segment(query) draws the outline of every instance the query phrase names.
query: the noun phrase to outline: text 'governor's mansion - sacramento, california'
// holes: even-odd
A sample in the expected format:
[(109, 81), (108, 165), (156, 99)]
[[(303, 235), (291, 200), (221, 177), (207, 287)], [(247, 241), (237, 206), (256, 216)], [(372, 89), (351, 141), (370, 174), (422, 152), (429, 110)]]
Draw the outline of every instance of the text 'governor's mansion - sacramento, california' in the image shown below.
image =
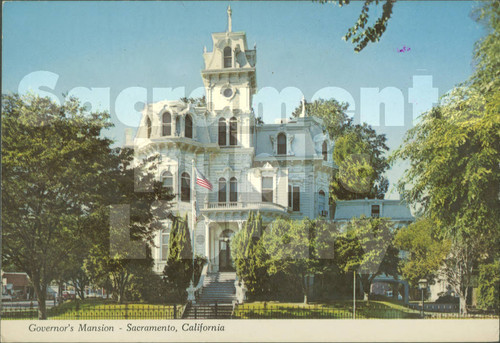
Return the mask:
[[(146, 106), (133, 144), (138, 161), (159, 153), (158, 179), (175, 194), (172, 210), (175, 214), (183, 217), (187, 214), (190, 230), (195, 222), (194, 245), (195, 254), (207, 257), (209, 266), (207, 271), (215, 272), (233, 269), (230, 250), (230, 238), (240, 230), (251, 211), (260, 212), (265, 224), (279, 217), (296, 219), (315, 218), (334, 219), (333, 208), (328, 195), (330, 178), (336, 167), (332, 159), (334, 143), (325, 132), (321, 119), (306, 115), (304, 107), (300, 116), (292, 120), (281, 120), (273, 124), (265, 124), (256, 116), (252, 107), (252, 100), (257, 88), (256, 65), (256, 49), (248, 49), (245, 32), (233, 32), (231, 26), (231, 11), (228, 7), (228, 23), (227, 32), (212, 33), (213, 49), (203, 53), (204, 67), (201, 74), (205, 89), (206, 105), (202, 106), (181, 101), (161, 101)], [(157, 234), (153, 256), (156, 262), (155, 271), (161, 274), (167, 261), (169, 232), (172, 223), (165, 218), (163, 230)], [(373, 200), (381, 207), (392, 205), (400, 208), (399, 201)], [(411, 213), (405, 211), (405, 222), (411, 220)], [(196, 216), (192, 215), (194, 201), (196, 201)], [(359, 207), (362, 211), (365, 206), (360, 203)], [(210, 185), (202, 185), (205, 179)]]

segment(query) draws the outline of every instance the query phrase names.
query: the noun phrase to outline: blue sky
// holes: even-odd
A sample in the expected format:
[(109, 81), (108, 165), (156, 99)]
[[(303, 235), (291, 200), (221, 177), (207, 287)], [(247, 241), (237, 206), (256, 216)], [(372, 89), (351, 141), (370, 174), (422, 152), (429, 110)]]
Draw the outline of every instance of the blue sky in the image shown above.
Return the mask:
[[(201, 86), (202, 53), (204, 45), (211, 51), (211, 33), (225, 31), (227, 26), (226, 8), (229, 3), (233, 10), (233, 31), (246, 31), (249, 46), (257, 45), (257, 83), (259, 89), (270, 87), (278, 92), (288, 87), (293, 90), (282, 98), (287, 102), (286, 115), (301, 101), (296, 89), (308, 99), (329, 93), (327, 87), (339, 87), (352, 95), (351, 113), (357, 121), (364, 118), (381, 133), (387, 134), (392, 149), (399, 144), (404, 133), (412, 124), (413, 106), (408, 100), (414, 77), (426, 77), (440, 96), (471, 74), (473, 45), (484, 33), (483, 29), (469, 17), (471, 10), (478, 3), (463, 1), (401, 1), (396, 4), (386, 32), (378, 44), (370, 44), (360, 53), (354, 53), (352, 44), (341, 39), (347, 30), (357, 19), (362, 3), (357, 1), (343, 8), (333, 4), (322, 5), (310, 2), (162, 2), (153, 2), (8, 2), (3, 4), (2, 92), (11, 92), (31, 88), (39, 93), (48, 92), (63, 100), (62, 94), (73, 90), (77, 94), (83, 94), (81, 87), (101, 89), (95, 95), (94, 106), (110, 111), (116, 127), (108, 133), (120, 143), (123, 139), (123, 130), (138, 124), (140, 103), (116, 101), (121, 98), (142, 99), (147, 102), (157, 101), (163, 97), (176, 98), (181, 93), (188, 95)], [(381, 90), (389, 86), (389, 93), (401, 97), (403, 106), (397, 126), (391, 125), (386, 113), (385, 126), (378, 116), (379, 105), (369, 99), (374, 88)], [(262, 113), (265, 121), (270, 123), (281, 116), (280, 104), (265, 106)], [(392, 184), (402, 171), (397, 168), (390, 173)], [(262, 91), (260, 99), (271, 100), (273, 94)], [(372, 8), (372, 16), (380, 14), (380, 10)], [(405, 45), (410, 51), (398, 52)], [(153, 88), (165, 89), (154, 94)], [(52, 81), (48, 75), (57, 76)]]

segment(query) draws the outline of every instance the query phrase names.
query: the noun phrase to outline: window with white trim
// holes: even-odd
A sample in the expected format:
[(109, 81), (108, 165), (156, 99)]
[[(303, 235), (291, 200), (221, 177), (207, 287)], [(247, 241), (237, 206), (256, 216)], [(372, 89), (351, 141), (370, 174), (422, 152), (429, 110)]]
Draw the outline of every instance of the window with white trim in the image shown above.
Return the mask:
[(262, 202), (273, 202), (273, 177), (262, 177)]
[(168, 258), (169, 235), (169, 233), (162, 233), (161, 238), (161, 259), (162, 261), (166, 261)]

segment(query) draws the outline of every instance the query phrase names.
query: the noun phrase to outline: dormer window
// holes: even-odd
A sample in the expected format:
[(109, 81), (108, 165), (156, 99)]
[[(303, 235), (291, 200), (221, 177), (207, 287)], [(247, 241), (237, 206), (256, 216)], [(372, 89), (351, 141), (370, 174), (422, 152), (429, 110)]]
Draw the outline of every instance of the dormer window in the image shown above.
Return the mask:
[(165, 136), (170, 136), (171, 134), (171, 115), (169, 112), (165, 112), (162, 117), (162, 126), (163, 124), (162, 131), (162, 135)]
[(152, 124), (150, 118), (148, 117), (146, 121), (147, 131), (147, 138), (151, 138), (152, 128)]
[(185, 137), (188, 138), (193, 138), (193, 123), (192, 118), (190, 115), (186, 115), (185, 120)]
[(227, 46), (228, 47), (225, 47), (223, 51), (224, 59), (224, 68), (231, 68), (232, 66), (232, 56), (231, 47)]
[(280, 155), (286, 155), (286, 135), (283, 133), (279, 133), (277, 137), (277, 142), (278, 146), (277, 147), (277, 154)]

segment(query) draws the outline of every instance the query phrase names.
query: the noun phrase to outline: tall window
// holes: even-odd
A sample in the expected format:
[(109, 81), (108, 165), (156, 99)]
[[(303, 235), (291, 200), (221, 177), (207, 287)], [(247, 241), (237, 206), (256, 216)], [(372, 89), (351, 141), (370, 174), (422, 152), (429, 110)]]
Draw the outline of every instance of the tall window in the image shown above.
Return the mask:
[(292, 209), (292, 211), (300, 211), (300, 188), (297, 186), (288, 185), (288, 207)]
[(328, 154), (327, 143), (325, 140), (322, 145), (322, 150), (323, 160), (326, 161), (328, 160)]
[(193, 136), (193, 123), (192, 119), (190, 115), (186, 115), (185, 118), (185, 137), (190, 138), (194, 137)]
[(181, 176), (181, 201), (185, 202), (189, 202), (190, 200), (190, 176), (188, 173), (184, 172)]
[(223, 203), (227, 202), (226, 201), (226, 179), (224, 178), (220, 178), (218, 184), (218, 202)]
[(161, 236), (161, 260), (166, 261), (168, 258), (168, 254), (169, 238), (169, 234), (167, 233), (163, 233)]
[(177, 115), (175, 122), (175, 130), (176, 136), (180, 136), (181, 129), (180, 128), (180, 122), (181, 118), (178, 116)]
[(273, 178), (271, 177), (262, 177), (262, 202), (273, 202)]
[(226, 144), (226, 123), (224, 118), (220, 118), (219, 120), (218, 131), (218, 137), (219, 145), (221, 146), (225, 146)]
[(237, 145), (237, 119), (234, 117), (233, 116), (230, 120), (229, 130), (230, 138), (230, 145)]
[(326, 199), (325, 192), (322, 190), (320, 190), (319, 193), (319, 209), (320, 215), (324, 215), (324, 214), (326, 211)]
[(293, 189), (293, 202), (292, 207), (293, 211), (300, 211), (300, 188), (296, 186), (294, 186)]
[(225, 47), (223, 51), (224, 59), (224, 68), (231, 68), (232, 66), (232, 58), (231, 47), (227, 46), (228, 47)]
[(285, 155), (286, 153), (286, 135), (283, 133), (279, 133), (277, 138), (277, 142), (278, 146), (277, 149), (277, 153), (280, 155)]
[(230, 180), (230, 202), (237, 202), (238, 193), (237, 192), (237, 179), (234, 177), (233, 176)]
[(380, 215), (380, 206), (378, 205), (372, 205), (371, 208), (371, 216), (375, 218), (378, 218)]
[(162, 135), (165, 136), (170, 136), (171, 134), (171, 115), (169, 112), (165, 112), (163, 115), (162, 120), (163, 127), (162, 128)]
[(162, 175), (161, 180), (163, 187), (164, 187), (171, 193), (173, 193), (173, 176), (171, 172), (167, 171), (165, 171)]
[(146, 121), (147, 131), (147, 138), (150, 138), (151, 137), (152, 129), (152, 124), (150, 118), (148, 117)]

